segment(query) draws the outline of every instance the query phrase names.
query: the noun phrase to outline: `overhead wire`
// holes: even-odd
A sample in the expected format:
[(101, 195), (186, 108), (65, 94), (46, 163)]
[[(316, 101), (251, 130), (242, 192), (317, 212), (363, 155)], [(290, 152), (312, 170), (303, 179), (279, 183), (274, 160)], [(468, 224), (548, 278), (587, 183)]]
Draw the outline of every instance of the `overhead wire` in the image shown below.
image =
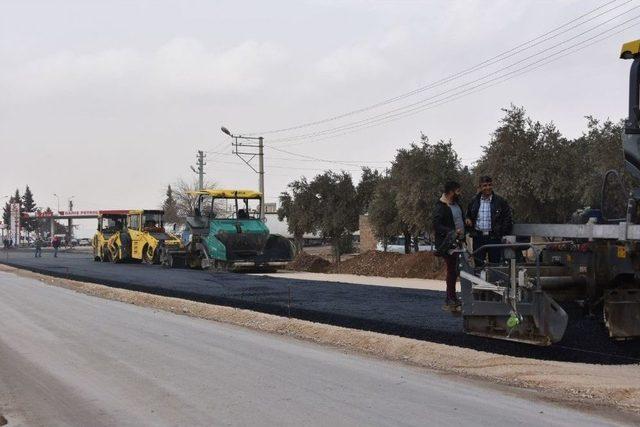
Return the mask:
[[(269, 143), (284, 143), (302, 139), (307, 139), (303, 142), (317, 141), (319, 136), (328, 135), (334, 137), (343, 135), (342, 131), (372, 127), (367, 125), (381, 123), (386, 123), (429, 109), (434, 105), (438, 106), (443, 104), (443, 101), (459, 99), (459, 95), (475, 93), (483, 86), (492, 87), (497, 84), (488, 84), (496, 81), (500, 83), (510, 80), (514, 77), (536, 70), (547, 64), (562, 58), (557, 56), (569, 50), (577, 51), (609, 38), (633, 27), (637, 24), (633, 24), (621, 30), (593, 42), (588, 42), (616, 29), (610, 28), (586, 39), (525, 65), (512, 71), (487, 79), (495, 73), (481, 77), (458, 87), (447, 90), (404, 107), (395, 109), (388, 112), (326, 130), (274, 140)], [(638, 20), (640, 14), (617, 25), (621, 25)], [(463, 87), (482, 81), (487, 80), (467, 89), (459, 90)], [(455, 92), (447, 96), (442, 96), (454, 91)], [(588, 43), (582, 47), (576, 47)], [(512, 67), (504, 67), (504, 69)]]
[(564, 30), (552, 36), (549, 36), (557, 31), (574, 23), (618, 1), (619, 0), (611, 0), (583, 14), (564, 23), (557, 27), (507, 50), (467, 68), (426, 85), (405, 93), (392, 97), (371, 105), (344, 113), (336, 115), (323, 119), (284, 128), (264, 131), (247, 133), (247, 135), (266, 135), (285, 132), (318, 125), (337, 120), (374, 109), (406, 98), (427, 90), (437, 87), (458, 79), (469, 73), (492, 65), (505, 59), (504, 57), (514, 52), (522, 52), (568, 32), (597, 18), (607, 14), (633, 1), (629, 0), (604, 11), (582, 22)]
[[(299, 142), (290, 143), (286, 146), (292, 146), (299, 145), (311, 142), (317, 142), (329, 139), (347, 135), (357, 132), (363, 129), (379, 126), (391, 121), (397, 120), (401, 118), (413, 115), (426, 110), (432, 109), (457, 100), (467, 96), (487, 89), (498, 85), (527, 73), (534, 71), (562, 58), (557, 57), (541, 64), (534, 68), (526, 70), (505, 79), (483, 87), (478, 87), (474, 90), (468, 91), (457, 96), (451, 96), (438, 101), (434, 104), (419, 109), (419, 111), (412, 111), (400, 117), (395, 117), (385, 121), (376, 123), (356, 129), (320, 138), (310, 139)], [(618, 31), (591, 43), (589, 43), (575, 50), (576, 52), (584, 49), (602, 41), (624, 32), (637, 26), (637, 23), (628, 26)]]
[[(414, 107), (418, 107), (425, 104), (429, 101), (436, 100), (444, 95), (468, 86), (473, 86), (473, 84), (486, 80), (483, 84), (489, 83), (518, 72), (537, 64), (549, 58), (565, 52), (581, 44), (590, 41), (616, 28), (611, 28), (565, 48), (552, 53), (537, 60), (529, 63), (513, 71), (496, 76), (497, 73), (507, 70), (515, 66), (576, 39), (622, 16), (635, 9), (640, 8), (640, 5), (634, 7), (599, 24), (581, 33), (534, 54), (498, 69), (493, 72), (467, 82), (463, 84), (443, 91), (439, 93), (404, 106), (400, 107), (356, 121), (332, 128), (283, 138), (277, 138), (270, 141), (270, 144), (285, 142), (306, 138), (320, 136), (352, 128), (359, 125), (375, 122), (402, 112), (405, 110), (412, 111)], [(617, 24), (622, 25), (638, 19), (639, 15)]]

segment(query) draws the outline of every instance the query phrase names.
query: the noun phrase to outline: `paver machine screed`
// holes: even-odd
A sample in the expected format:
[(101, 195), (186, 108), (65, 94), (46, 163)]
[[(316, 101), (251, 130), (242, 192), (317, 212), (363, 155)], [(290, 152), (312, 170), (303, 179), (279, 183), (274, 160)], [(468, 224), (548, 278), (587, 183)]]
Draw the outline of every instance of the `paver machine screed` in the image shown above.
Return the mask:
[[(474, 267), (471, 254), (466, 251), (460, 253), (462, 300), (462, 313), (465, 331), (471, 334), (548, 346), (562, 339), (569, 319), (561, 304), (581, 307), (584, 315), (595, 316), (602, 320), (608, 334), (612, 339), (626, 340), (640, 337), (640, 188), (627, 189), (621, 180), (617, 185), (619, 210), (626, 213), (615, 218), (606, 218), (604, 207), (606, 198), (612, 196), (606, 184), (608, 176), (621, 176), (617, 171), (608, 171), (604, 177), (601, 209), (592, 209), (586, 215), (574, 216), (571, 224), (514, 224), (513, 236), (507, 236), (505, 243), (499, 245), (504, 251), (505, 263), (478, 268)], [(623, 45), (620, 58), (634, 60), (631, 66), (628, 113), (622, 140), (626, 170), (634, 178), (640, 181), (640, 39)], [(533, 261), (526, 262), (519, 252), (525, 248), (533, 252)], [(516, 236), (528, 239), (534, 243), (518, 243)], [(623, 153), (611, 153), (620, 157)]]
[(273, 269), (283, 266), (294, 258), (294, 245), (284, 236), (271, 234), (265, 222), (260, 219), (256, 209), (252, 209), (250, 205), (260, 203), (261, 193), (250, 190), (230, 190), (206, 189), (189, 193), (196, 197), (195, 209), (192, 216), (187, 217), (186, 222), (188, 230), (191, 234), (191, 240), (187, 246), (189, 266), (193, 268), (210, 268), (218, 270)]

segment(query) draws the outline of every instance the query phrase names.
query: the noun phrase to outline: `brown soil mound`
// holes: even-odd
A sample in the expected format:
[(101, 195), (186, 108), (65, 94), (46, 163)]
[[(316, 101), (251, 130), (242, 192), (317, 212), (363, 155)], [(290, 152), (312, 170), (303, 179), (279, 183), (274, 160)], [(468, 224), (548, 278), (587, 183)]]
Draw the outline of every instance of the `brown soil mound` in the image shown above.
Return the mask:
[(300, 252), (287, 266), (288, 270), (322, 273), (326, 273), (329, 267), (330, 267), (331, 263), (325, 259), (319, 256), (313, 255), (308, 254), (304, 252)]
[(332, 265), (328, 272), (334, 273), (353, 274), (369, 276), (396, 277), (431, 279), (437, 279), (444, 280), (446, 276), (446, 271), (443, 260), (430, 252), (421, 252), (408, 254), (404, 254), (374, 251), (368, 251), (362, 254), (341, 262), (339, 266)]

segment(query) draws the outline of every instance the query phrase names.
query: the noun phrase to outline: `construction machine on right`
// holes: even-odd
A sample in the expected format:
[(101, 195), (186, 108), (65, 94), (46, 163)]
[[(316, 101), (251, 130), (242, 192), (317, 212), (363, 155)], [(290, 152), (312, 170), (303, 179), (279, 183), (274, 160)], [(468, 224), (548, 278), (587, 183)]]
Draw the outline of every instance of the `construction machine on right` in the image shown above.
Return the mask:
[[(624, 189), (624, 214), (616, 218), (606, 218), (602, 209), (587, 210), (575, 216), (572, 224), (515, 224), (513, 232), (500, 246), (504, 252), (504, 263), (476, 268), (468, 251), (460, 251), (460, 260), (462, 299), (462, 313), (465, 332), (470, 334), (542, 345), (549, 345), (562, 340), (569, 318), (563, 307), (564, 303), (579, 304), (588, 313), (602, 319), (608, 334), (612, 339), (626, 340), (640, 337), (640, 188)], [(615, 156), (623, 154), (627, 173), (634, 179), (640, 182), (640, 39), (623, 45), (620, 58), (632, 60), (630, 75), (628, 115), (622, 137), (623, 153), (610, 153)], [(623, 175), (616, 170), (605, 173), (602, 195), (602, 204), (614, 189), (607, 187), (607, 178)], [(526, 248), (534, 255), (527, 260), (520, 254)], [(618, 188), (626, 188), (621, 179)], [(529, 238), (530, 242), (524, 243), (522, 238)]]

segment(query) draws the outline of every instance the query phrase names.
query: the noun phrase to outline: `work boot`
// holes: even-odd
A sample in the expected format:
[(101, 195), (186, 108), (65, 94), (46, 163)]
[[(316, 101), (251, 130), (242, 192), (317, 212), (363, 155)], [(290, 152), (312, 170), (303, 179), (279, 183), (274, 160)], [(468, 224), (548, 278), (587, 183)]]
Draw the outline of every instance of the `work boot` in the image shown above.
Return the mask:
[(456, 298), (451, 298), (447, 297), (445, 301), (445, 303), (443, 307), (443, 310), (452, 312), (456, 312), (460, 311), (461, 304), (459, 300)]

